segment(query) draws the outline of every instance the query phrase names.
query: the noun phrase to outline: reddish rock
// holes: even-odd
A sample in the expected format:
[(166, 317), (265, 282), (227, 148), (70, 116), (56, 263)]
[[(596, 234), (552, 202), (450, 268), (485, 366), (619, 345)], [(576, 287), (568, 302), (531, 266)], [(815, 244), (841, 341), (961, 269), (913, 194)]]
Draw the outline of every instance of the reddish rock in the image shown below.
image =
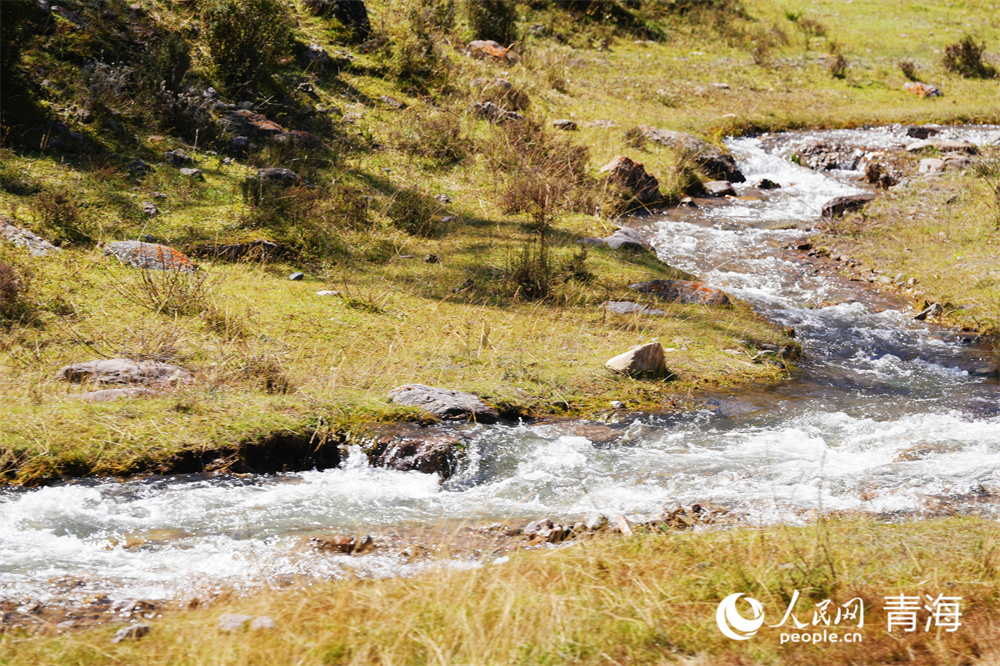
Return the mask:
[(122, 241), (108, 244), (104, 249), (104, 255), (113, 256), (137, 268), (156, 270), (167, 270), (193, 272), (198, 270), (198, 266), (182, 253), (167, 246), (137, 241)]
[(699, 304), (725, 306), (732, 302), (723, 291), (709, 286), (703, 283), (683, 280), (654, 280), (649, 282), (628, 285), (630, 289), (655, 296), (665, 301), (686, 304)]
[(244, 109), (240, 109), (231, 113), (228, 119), (228, 123), (235, 134), (249, 136), (255, 138), (269, 138), (284, 133), (284, 128), (279, 124), (269, 120), (263, 115)]
[(329, 552), (351, 554), (360, 554), (376, 548), (373, 540), (370, 536), (366, 536), (359, 539), (351, 537), (341, 536), (333, 536), (329, 537), (314, 537), (309, 539), (307, 543), (310, 548), (319, 552)]
[(941, 90), (934, 86), (924, 83), (914, 82), (910, 81), (903, 85), (903, 90), (917, 95), (922, 98), (937, 97), (942, 97), (943, 93)]
[(468, 46), (468, 52), (472, 57), (510, 64), (516, 63), (520, 59), (518, 55), (509, 49), (492, 40), (478, 40), (471, 42)]
[(607, 173), (610, 182), (621, 187), (630, 193), (637, 202), (644, 204), (653, 204), (662, 201), (657, 179), (646, 171), (643, 165), (625, 156), (618, 156), (599, 170), (603, 173)]

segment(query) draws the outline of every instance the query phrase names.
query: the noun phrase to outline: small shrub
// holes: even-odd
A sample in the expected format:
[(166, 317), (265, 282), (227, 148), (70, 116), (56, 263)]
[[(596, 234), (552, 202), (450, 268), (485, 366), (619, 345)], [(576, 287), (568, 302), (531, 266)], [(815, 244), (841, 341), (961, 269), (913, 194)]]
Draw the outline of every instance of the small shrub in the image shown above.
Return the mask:
[(72, 195), (62, 190), (48, 190), (39, 194), (29, 205), (54, 244), (89, 244), (93, 242), (92, 236), (88, 233), (87, 226), (78, 208)]
[(200, 314), (209, 308), (209, 297), (214, 290), (215, 285), (204, 271), (190, 272), (174, 270), (160, 271), (138, 269), (130, 272), (125, 278), (115, 284), (116, 291), (128, 302), (148, 312), (155, 314), (165, 314), (171, 316)]
[(547, 298), (552, 292), (554, 273), (549, 256), (549, 250), (546, 235), (547, 227), (543, 226), (525, 240), (520, 251), (508, 263), (504, 271), (504, 288), (513, 297), (528, 300), (541, 300)]
[(396, 25), (387, 49), (382, 52), (382, 57), (392, 76), (420, 91), (425, 91), (432, 87), (447, 84), (450, 78), (451, 65), (440, 43), (443, 39), (447, 28), (441, 25), (441, 16), (434, 0), (415, 0), (403, 9), (401, 20)]
[(243, 361), (239, 374), (241, 379), (270, 394), (285, 394), (293, 392), (295, 387), (292, 381), (286, 373), (284, 365), (278, 357), (272, 353), (248, 355)]
[(132, 70), (125, 67), (113, 67), (104, 63), (97, 62), (84, 67), (81, 71), (83, 82), (88, 92), (84, 102), (87, 109), (98, 118), (108, 118), (116, 112), (117, 108), (128, 101), (127, 91), (131, 84)]
[(848, 68), (848, 60), (841, 54), (839, 52), (829, 66), (830, 72), (832, 77), (838, 79), (844, 79), (846, 76)]
[(7, 324), (28, 319), (33, 312), (34, 308), (27, 297), (27, 280), (11, 265), (0, 262), (0, 322)]
[(518, 40), (517, 23), (517, 9), (514, 0), (464, 0), (465, 12), (474, 39), (493, 40), (505, 45), (512, 44)]
[(163, 88), (169, 91), (176, 92), (181, 90), (183, 81), (191, 65), (191, 48), (188, 42), (178, 33), (172, 33), (156, 45), (149, 48), (136, 70), (136, 76), (141, 86), (150, 91), (157, 91)]
[(977, 44), (971, 35), (966, 35), (963, 39), (956, 43), (947, 46), (943, 58), (943, 66), (947, 71), (956, 73), (965, 78), (994, 78), (997, 74), (996, 69), (982, 60), (982, 56), (985, 49), (985, 43)]
[(920, 79), (917, 74), (917, 66), (913, 61), (905, 60), (898, 63), (901, 72), (907, 80), (916, 82)]
[(643, 131), (638, 127), (632, 127), (623, 134), (623, 141), (626, 146), (638, 150), (643, 149), (646, 145), (648, 140)]
[(429, 195), (416, 189), (401, 189), (390, 196), (383, 212), (392, 222), (394, 226), (408, 234), (425, 237), (439, 237), (448, 231), (448, 224), (443, 221), (440, 204)]
[(807, 18), (797, 20), (796, 25), (806, 38), (822, 37), (827, 34), (827, 29), (825, 25), (818, 21)]
[(462, 161), (468, 154), (468, 139), (463, 135), (459, 118), (453, 114), (438, 112), (427, 113), (422, 111), (415, 111), (409, 114), (409, 121), (401, 123), (401, 128), (396, 131), (395, 144), (401, 150), (413, 156), (425, 157), (444, 164), (450, 164)]
[(229, 90), (235, 93), (243, 91), (256, 91), (269, 81), (280, 58), (288, 52), (291, 44), (291, 20), (289, 10), (281, 0), (214, 0), (203, 10), (204, 37), (218, 76)]
[(803, 13), (803, 9), (795, 10), (783, 9), (784, 17), (791, 22), (797, 22), (801, 17)]

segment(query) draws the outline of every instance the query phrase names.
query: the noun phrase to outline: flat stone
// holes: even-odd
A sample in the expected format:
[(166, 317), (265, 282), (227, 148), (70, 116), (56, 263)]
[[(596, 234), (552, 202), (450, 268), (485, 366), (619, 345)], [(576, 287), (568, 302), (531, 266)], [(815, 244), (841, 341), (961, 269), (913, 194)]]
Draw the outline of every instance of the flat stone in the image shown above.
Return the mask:
[(156, 361), (137, 361), (120, 359), (104, 359), (66, 365), (55, 374), (57, 379), (78, 383), (131, 384), (160, 385), (191, 381), (194, 377), (189, 371), (178, 366)]
[(973, 155), (979, 153), (977, 146), (967, 141), (953, 140), (940, 140), (935, 142), (934, 147), (943, 152), (961, 152)]
[(634, 229), (627, 227), (621, 227), (615, 231), (612, 235), (601, 240), (614, 250), (650, 250), (651, 246), (645, 239), (642, 233)]
[(703, 187), (709, 195), (718, 197), (725, 196), (735, 196), (736, 193), (729, 181), (721, 180), (717, 181), (712, 181), (704, 183)]
[(131, 641), (138, 640), (150, 633), (151, 627), (145, 624), (137, 624), (120, 628), (114, 635), (112, 639), (112, 643), (119, 643), (125, 641)]
[(919, 140), (909, 144), (906, 147), (906, 151), (912, 153), (930, 149), (935, 147), (935, 141), (925, 139), (923, 140)]
[(115, 256), (120, 260), (138, 268), (153, 270), (171, 270), (187, 272), (192, 272), (198, 270), (198, 266), (182, 253), (168, 246), (138, 241), (121, 241), (108, 244), (104, 249), (104, 254), (108, 256)]
[(510, 64), (517, 63), (520, 59), (518, 55), (509, 49), (492, 40), (476, 40), (469, 43), (467, 48), (469, 55), (475, 58)]
[(525, 119), (522, 114), (512, 111), (504, 109), (493, 102), (488, 101), (486, 102), (472, 104), (469, 110), (473, 114), (483, 118), (491, 122), (498, 124), (512, 121), (516, 122)]
[(232, 632), (242, 630), (246, 624), (252, 620), (253, 616), (241, 614), (225, 614), (219, 617), (218, 627), (221, 631), (228, 632)]
[(395, 388), (389, 394), (389, 400), (395, 404), (420, 408), (442, 419), (471, 420), (480, 423), (495, 423), (499, 418), (499, 413), (474, 394), (417, 384), (410, 384)]
[(825, 203), (822, 208), (821, 217), (825, 219), (831, 219), (839, 217), (848, 212), (852, 212), (860, 210), (875, 198), (875, 194), (861, 194), (835, 198)]
[(123, 388), (119, 389), (107, 389), (83, 393), (71, 397), (89, 403), (97, 403), (110, 402), (123, 399), (152, 396), (153, 392), (147, 389), (139, 388)]
[(686, 304), (700, 304), (720, 306), (729, 305), (731, 301), (723, 291), (709, 286), (701, 282), (681, 280), (665, 280), (661, 279), (648, 282), (632, 284), (629, 288), (636, 291), (653, 295), (665, 301)]
[(566, 119), (560, 119), (553, 121), (552, 125), (556, 129), (567, 131), (574, 131), (578, 130), (578, 126), (576, 122)]
[(10, 218), (0, 216), (0, 239), (20, 247), (25, 247), (34, 256), (44, 256), (60, 249), (28, 230), (15, 226)]
[(664, 350), (659, 342), (652, 342), (644, 345), (636, 346), (624, 353), (614, 357), (606, 362), (606, 367), (613, 372), (627, 374), (657, 374), (666, 371)]
[(285, 187), (291, 187), (299, 184), (303, 181), (296, 172), (286, 168), (263, 168), (258, 170), (258, 178), (263, 181), (275, 185)]
[(920, 161), (918, 169), (918, 172), (922, 174), (939, 172), (944, 170), (945, 162), (943, 159), (935, 158), (925, 158)]
[(295, 272), (290, 275), (289, 276), (289, 280), (292, 281), (300, 281), (304, 279), (304, 273), (300, 272)]
[(269, 616), (259, 616), (254, 618), (250, 621), (249, 628), (251, 631), (270, 630), (274, 629), (277, 625), (273, 618)]
[(603, 304), (604, 308), (610, 312), (617, 314), (627, 315), (632, 314), (639, 314), (653, 316), (657, 316), (666, 315), (665, 311), (648, 307), (634, 302), (624, 301), (608, 301)]

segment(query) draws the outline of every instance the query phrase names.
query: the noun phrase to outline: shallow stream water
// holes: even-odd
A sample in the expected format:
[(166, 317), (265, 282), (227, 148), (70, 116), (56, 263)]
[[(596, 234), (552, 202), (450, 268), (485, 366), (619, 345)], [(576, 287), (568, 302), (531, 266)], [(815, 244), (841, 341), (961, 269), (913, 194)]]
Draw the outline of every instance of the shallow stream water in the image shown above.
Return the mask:
[[(996, 381), (967, 371), (985, 351), (954, 331), (919, 321), (898, 302), (836, 276), (808, 271), (780, 246), (806, 235), (799, 229), (774, 230), (784, 222), (804, 227), (818, 218), (821, 205), (832, 197), (859, 192), (853, 171), (814, 172), (788, 160), (801, 144), (822, 138), (866, 152), (907, 144), (903, 128), (799, 133), (730, 141), (750, 184), (766, 177), (782, 185), (755, 200), (734, 200), (726, 205), (673, 211), (648, 226), (659, 257), (746, 301), (774, 323), (794, 327), (805, 354), (798, 378), (780, 385), (718, 399), (713, 409), (680, 416), (647, 416), (629, 425), (624, 439), (613, 445), (596, 445), (553, 424), (479, 427), (462, 470), (442, 485), (436, 476), (371, 468), (356, 454), (339, 469), (250, 478), (203, 478), (84, 482), (0, 494), (0, 600), (68, 599), (103, 593), (115, 598), (182, 599), (229, 587), (244, 588), (340, 576), (352, 571), (373, 576), (403, 575), (420, 570), (397, 556), (318, 556), (294, 547), (303, 536), (497, 520), (582, 519), (596, 515), (639, 514), (700, 501), (722, 503), (752, 522), (799, 521), (813, 510), (918, 513), (945, 499), (1000, 518), (1000, 389)], [(1000, 127), (949, 129), (947, 133), (982, 144), (1000, 140)], [(683, 342), (662, 341), (671, 353), (683, 353)]]

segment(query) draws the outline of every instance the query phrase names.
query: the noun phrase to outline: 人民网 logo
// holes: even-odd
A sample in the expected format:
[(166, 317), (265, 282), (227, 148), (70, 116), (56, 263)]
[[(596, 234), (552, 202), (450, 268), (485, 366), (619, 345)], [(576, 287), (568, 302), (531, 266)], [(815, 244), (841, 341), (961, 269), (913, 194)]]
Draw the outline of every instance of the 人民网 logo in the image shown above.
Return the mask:
[(749, 619), (745, 618), (739, 611), (736, 606), (741, 597), (746, 596), (742, 593), (735, 593), (722, 600), (717, 611), (717, 623), (720, 630), (725, 636), (735, 640), (746, 640), (754, 636), (762, 625), (764, 620), (764, 615), (761, 603), (750, 597), (745, 598), (750, 607), (753, 617)]

